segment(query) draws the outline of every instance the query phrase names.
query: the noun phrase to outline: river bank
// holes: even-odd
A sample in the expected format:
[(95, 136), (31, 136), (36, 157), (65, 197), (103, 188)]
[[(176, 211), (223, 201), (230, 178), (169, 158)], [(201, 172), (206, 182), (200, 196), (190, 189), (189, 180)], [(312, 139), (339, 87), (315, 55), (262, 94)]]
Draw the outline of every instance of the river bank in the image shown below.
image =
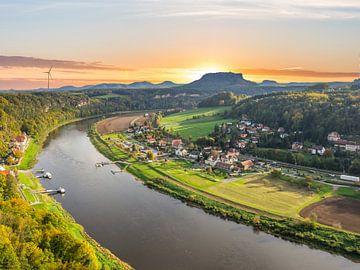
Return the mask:
[[(307, 220), (305, 221), (289, 218), (277, 218), (244, 210), (222, 202), (215, 200), (179, 185), (173, 182), (168, 181), (163, 177), (150, 177), (134, 166), (129, 166), (126, 170), (142, 181), (149, 187), (172, 196), (185, 202), (193, 206), (199, 207), (208, 212), (226, 219), (230, 219), (236, 222), (248, 225), (252, 225), (255, 229), (261, 230), (276, 236), (299, 243), (305, 243), (309, 246), (325, 250), (345, 256), (354, 260), (358, 261), (360, 257), (360, 239), (358, 235), (343, 231), (330, 228)], [(132, 158), (124, 152), (107, 144), (96, 131), (93, 126), (90, 132), (90, 137), (92, 142), (99, 151), (111, 160), (128, 159)]]
[[(24, 157), (19, 165), (13, 167), (19, 184), (19, 190), (22, 195), (24, 200), (28, 201), (36, 211), (48, 211), (60, 218), (69, 232), (74, 238), (77, 241), (84, 241), (91, 245), (94, 249), (100, 267), (94, 269), (122, 269), (127, 270), (134, 269), (129, 265), (122, 261), (109, 250), (103, 247), (87, 234), (82, 226), (75, 221), (75, 220), (55, 199), (48, 195), (44, 194), (37, 194), (35, 193), (44, 190), (38, 178), (30, 171), (36, 163), (37, 156), (40, 152), (50, 133), (63, 126), (88, 119), (94, 119), (116, 114), (125, 114), (129, 112), (116, 112), (106, 115), (97, 115), (84, 118), (78, 118), (66, 121), (48, 129), (36, 140), (32, 139), (24, 154)], [(25, 195), (22, 190), (23, 187), (27, 188)], [(31, 198), (36, 199), (33, 202)]]

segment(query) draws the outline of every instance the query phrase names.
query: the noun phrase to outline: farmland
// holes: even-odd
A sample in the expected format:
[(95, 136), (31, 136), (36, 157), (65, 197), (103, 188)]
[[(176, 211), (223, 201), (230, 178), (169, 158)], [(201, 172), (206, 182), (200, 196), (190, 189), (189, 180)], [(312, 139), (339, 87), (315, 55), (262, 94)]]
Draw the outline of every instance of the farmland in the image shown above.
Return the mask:
[(360, 233), (360, 200), (350, 198), (338, 197), (332, 197), (311, 205), (307, 207), (300, 212), (303, 217), (309, 217), (312, 215), (316, 215), (317, 221), (324, 224)]
[(213, 130), (214, 126), (232, 120), (223, 118), (220, 114), (231, 108), (229, 107), (216, 107), (214, 108), (200, 108), (196, 109), (173, 114), (165, 117), (161, 120), (161, 125), (165, 126), (170, 132), (174, 133), (178, 133), (181, 137), (186, 138), (190, 137), (194, 139), (210, 134)]
[(194, 171), (188, 163), (183, 161), (170, 161), (166, 163), (151, 163), (153, 164), (140, 163), (132, 165), (137, 171), (150, 178), (169, 178), (199, 191), (208, 193), (235, 203), (254, 208), (273, 214), (284, 216), (298, 217), (298, 212), (305, 206), (321, 199), (322, 195), (310, 191), (305, 188), (301, 188), (286, 181), (272, 178), (266, 173), (247, 174), (241, 177), (227, 179), (219, 175), (211, 174), (201, 171)]

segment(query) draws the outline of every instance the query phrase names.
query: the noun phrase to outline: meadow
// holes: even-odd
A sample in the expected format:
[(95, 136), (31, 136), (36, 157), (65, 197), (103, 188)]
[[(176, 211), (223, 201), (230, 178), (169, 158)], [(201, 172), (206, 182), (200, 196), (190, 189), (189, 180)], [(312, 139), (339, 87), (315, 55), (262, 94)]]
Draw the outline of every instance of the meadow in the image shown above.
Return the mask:
[(164, 117), (161, 121), (161, 125), (165, 127), (169, 131), (172, 133), (177, 134), (184, 138), (188, 138), (190, 137), (194, 139), (209, 135), (213, 131), (215, 126), (225, 122), (230, 122), (234, 120), (230, 119), (226, 119), (220, 114), (230, 109), (230, 107), (214, 107), (212, 108), (200, 108), (177, 113)]
[(137, 163), (130, 166), (130, 168), (135, 170), (139, 173), (148, 178), (163, 178), (175, 181), (201, 192), (205, 192), (232, 202), (260, 210), (277, 215), (291, 217), (299, 217), (299, 211), (306, 206), (322, 199), (324, 195), (312, 192), (304, 187), (300, 187), (287, 181), (272, 177), (267, 173), (246, 174), (235, 178), (227, 179), (220, 175), (210, 174), (203, 171), (198, 171), (191, 169), (191, 165), (185, 161), (169, 161), (166, 163), (161, 162), (150, 163)]

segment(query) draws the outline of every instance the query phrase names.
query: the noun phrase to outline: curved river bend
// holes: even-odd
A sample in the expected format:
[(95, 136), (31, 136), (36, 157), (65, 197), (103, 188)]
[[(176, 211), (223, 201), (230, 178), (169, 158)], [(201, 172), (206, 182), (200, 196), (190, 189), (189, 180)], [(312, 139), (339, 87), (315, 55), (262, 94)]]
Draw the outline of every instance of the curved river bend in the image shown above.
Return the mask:
[(68, 191), (64, 197), (59, 196), (55, 197), (63, 206), (86, 230), (97, 241), (137, 269), (221, 269), (278, 270), (325, 269), (329, 270), (348, 269), (359, 269), (359, 265), (339, 256), (335, 256), (325, 252), (279, 239), (267, 234), (254, 232), (252, 228), (241, 225), (207, 214), (200, 209), (190, 207), (175, 199), (149, 189), (131, 175), (126, 173), (114, 175), (109, 170), (117, 168), (111, 165), (99, 169), (94, 166), (95, 162), (107, 160), (93, 146), (87, 136), (87, 129), (94, 120), (88, 120), (65, 126), (51, 133), (37, 164), (36, 168), (43, 168), (53, 173), (53, 180), (42, 180), (44, 188), (53, 188), (64, 187)]

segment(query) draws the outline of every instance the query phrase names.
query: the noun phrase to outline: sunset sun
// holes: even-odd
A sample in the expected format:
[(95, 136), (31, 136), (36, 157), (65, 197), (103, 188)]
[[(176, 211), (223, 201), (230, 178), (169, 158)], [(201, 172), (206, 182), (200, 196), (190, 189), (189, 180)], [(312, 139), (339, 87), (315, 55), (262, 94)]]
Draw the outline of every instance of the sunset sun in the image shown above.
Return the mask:
[(200, 79), (204, 74), (210, 73), (214, 73), (218, 72), (225, 71), (225, 68), (219, 66), (213, 65), (215, 66), (209, 66), (196, 68), (190, 69), (188, 70), (186, 78), (192, 81)]

